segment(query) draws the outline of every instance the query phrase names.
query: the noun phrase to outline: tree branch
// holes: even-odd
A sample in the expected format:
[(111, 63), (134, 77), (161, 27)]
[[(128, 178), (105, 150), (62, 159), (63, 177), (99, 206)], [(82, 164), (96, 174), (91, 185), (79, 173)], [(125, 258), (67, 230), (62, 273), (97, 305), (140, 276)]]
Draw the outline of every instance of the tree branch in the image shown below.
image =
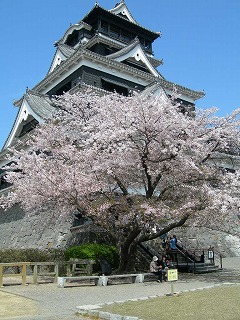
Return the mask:
[(160, 231), (150, 235), (144, 235), (139, 237), (139, 241), (137, 242), (142, 242), (155, 239), (160, 236), (167, 233), (168, 232), (173, 229), (177, 227), (179, 227), (183, 225), (187, 220), (190, 216), (190, 214), (185, 214), (179, 221), (171, 223), (171, 224), (164, 228)]
[(119, 187), (123, 193), (123, 195), (126, 195), (124, 196), (128, 195), (128, 190), (127, 189), (117, 176), (115, 174), (114, 178), (116, 181)]

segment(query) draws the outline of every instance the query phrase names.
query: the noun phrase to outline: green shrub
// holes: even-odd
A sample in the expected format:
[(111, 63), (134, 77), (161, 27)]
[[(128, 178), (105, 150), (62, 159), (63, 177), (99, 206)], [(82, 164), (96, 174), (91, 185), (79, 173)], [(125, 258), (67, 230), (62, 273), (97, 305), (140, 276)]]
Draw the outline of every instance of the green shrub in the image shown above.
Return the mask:
[(58, 249), (52, 249), (44, 250), (32, 248), (26, 249), (4, 249), (0, 250), (0, 263), (17, 262), (36, 262), (59, 261), (70, 260), (71, 258), (80, 259), (91, 259), (96, 261), (96, 264), (94, 266), (94, 272), (100, 271), (100, 267), (98, 261), (100, 257), (104, 257), (108, 261), (114, 270), (118, 265), (118, 256), (116, 247), (104, 244), (89, 243), (91, 244), (83, 244), (78, 246), (74, 246), (69, 248), (65, 251)]
[(15, 262), (35, 262), (54, 261), (60, 261), (64, 260), (64, 251), (57, 249), (53, 249), (43, 250), (32, 248), (28, 248), (30, 249), (6, 249), (0, 250), (0, 262), (2, 263)]
[(95, 268), (94, 266), (95, 271), (100, 269), (98, 262), (99, 258), (103, 257), (111, 264), (112, 268), (116, 268), (118, 265), (118, 253), (116, 247), (104, 244), (90, 243), (88, 244), (84, 244), (77, 246), (70, 247), (66, 250), (65, 255), (66, 260), (70, 260), (71, 258), (80, 259), (91, 259), (96, 261), (97, 262)]

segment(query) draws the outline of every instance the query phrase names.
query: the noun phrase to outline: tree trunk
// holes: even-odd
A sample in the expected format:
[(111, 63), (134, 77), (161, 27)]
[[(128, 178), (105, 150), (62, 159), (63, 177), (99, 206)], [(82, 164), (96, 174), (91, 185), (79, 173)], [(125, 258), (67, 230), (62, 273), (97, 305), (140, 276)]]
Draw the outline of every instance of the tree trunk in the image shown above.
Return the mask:
[(120, 260), (118, 269), (118, 273), (125, 273), (132, 272), (136, 271), (135, 265), (136, 261), (137, 245), (138, 244), (131, 244), (129, 245), (125, 243), (120, 243), (118, 247), (119, 247), (119, 258)]
[(119, 250), (119, 260), (120, 258), (119, 266), (117, 271), (120, 273), (125, 273), (132, 272), (136, 271), (136, 267), (137, 247), (138, 243), (143, 242), (157, 238), (161, 235), (166, 233), (175, 228), (183, 225), (189, 217), (189, 214), (185, 214), (179, 221), (171, 223), (160, 231), (156, 233), (152, 234), (146, 234), (139, 237), (141, 230), (137, 228), (130, 232), (129, 231), (128, 237), (124, 237), (119, 235), (117, 239), (117, 246)]

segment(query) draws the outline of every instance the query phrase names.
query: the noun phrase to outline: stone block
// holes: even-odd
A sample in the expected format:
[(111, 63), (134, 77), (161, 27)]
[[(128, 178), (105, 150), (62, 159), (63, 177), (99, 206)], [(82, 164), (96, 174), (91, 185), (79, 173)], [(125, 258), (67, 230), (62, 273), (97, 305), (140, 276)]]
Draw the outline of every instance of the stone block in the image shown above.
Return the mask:
[(111, 319), (110, 316), (111, 318), (111, 313), (107, 312), (100, 311), (99, 313), (99, 317), (102, 319), (111, 320)]
[(110, 316), (110, 320), (122, 320), (123, 318), (123, 316), (121, 315), (115, 314), (111, 314)]

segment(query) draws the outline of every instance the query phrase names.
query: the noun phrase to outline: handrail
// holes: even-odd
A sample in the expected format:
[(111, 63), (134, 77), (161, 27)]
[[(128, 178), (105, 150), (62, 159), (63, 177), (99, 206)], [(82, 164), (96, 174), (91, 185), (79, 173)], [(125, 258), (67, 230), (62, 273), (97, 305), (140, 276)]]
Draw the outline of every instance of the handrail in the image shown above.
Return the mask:
[[(169, 250), (167, 251), (174, 259), (178, 267), (179, 263), (178, 254), (179, 254), (184, 258), (186, 263), (187, 263), (187, 268), (189, 263), (193, 264), (193, 272), (196, 273), (197, 265), (201, 263), (205, 263), (205, 259), (206, 249), (185, 249), (183, 245), (179, 245), (177, 242), (176, 247), (178, 247), (174, 250)], [(209, 259), (211, 264), (214, 264), (214, 253), (213, 248), (210, 247), (207, 251), (208, 255), (208, 259)], [(211, 254), (211, 259), (210, 256), (210, 252)]]
[[(180, 241), (178, 241), (176, 245), (178, 249), (174, 250), (166, 250), (166, 254), (168, 254), (174, 258), (177, 265), (177, 267), (179, 262), (178, 259), (178, 254), (185, 258), (185, 262), (187, 262), (187, 267), (189, 263), (193, 264), (193, 272), (196, 273), (197, 265), (201, 263), (205, 263), (206, 256), (210, 263), (214, 265), (215, 263), (216, 257), (218, 254), (219, 258), (220, 267), (222, 270), (222, 256), (220, 252), (215, 251), (213, 247), (203, 248), (200, 249), (190, 248), (185, 249), (183, 245), (182, 245)], [(153, 257), (154, 255), (158, 255), (155, 249), (153, 248), (148, 244), (144, 243), (140, 243), (139, 245), (149, 256)], [(212, 258), (210, 258), (210, 253), (212, 254)]]
[(187, 260), (192, 261), (190, 262), (195, 262), (195, 260), (194, 260), (191, 258), (190, 258), (188, 254), (185, 254), (187, 253), (183, 251), (178, 248), (177, 247), (177, 251), (181, 253), (181, 254), (187, 258)]
[(157, 255), (156, 250), (152, 248), (149, 244), (145, 243), (139, 243), (138, 245), (149, 255), (152, 257), (155, 255)]

